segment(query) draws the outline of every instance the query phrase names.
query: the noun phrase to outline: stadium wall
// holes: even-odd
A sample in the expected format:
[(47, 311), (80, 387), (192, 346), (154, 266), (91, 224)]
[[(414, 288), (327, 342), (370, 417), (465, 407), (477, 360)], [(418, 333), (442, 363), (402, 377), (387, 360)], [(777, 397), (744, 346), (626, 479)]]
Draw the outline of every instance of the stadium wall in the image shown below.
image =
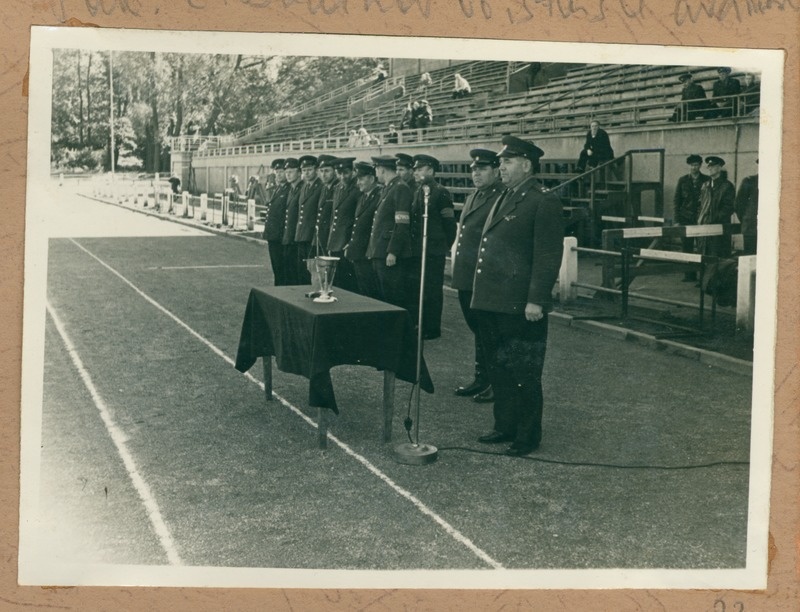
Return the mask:
[[(758, 124), (756, 118), (721, 124), (694, 124), (666, 125), (660, 128), (649, 127), (611, 128), (607, 129), (615, 152), (618, 156), (631, 149), (665, 148), (665, 217), (671, 218), (675, 184), (680, 176), (688, 172), (685, 160), (688, 154), (717, 155), (725, 159), (729, 178), (737, 187), (745, 176), (757, 173), (756, 160), (758, 156)], [(205, 157), (195, 157), (192, 161), (197, 193), (219, 193), (225, 188), (231, 175), (236, 173), (243, 188), (250, 175), (264, 175), (272, 159), (280, 157), (327, 153), (338, 156), (353, 156), (360, 160), (369, 160), (370, 156), (403, 152), (411, 154), (428, 153), (445, 162), (467, 161), (469, 150), (475, 148), (486, 148), (498, 150), (500, 137), (492, 140), (456, 141), (402, 145), (373, 146), (369, 148), (308, 151), (295, 151), (268, 156), (255, 154)], [(547, 153), (545, 159), (576, 160), (583, 144), (585, 134), (546, 134), (533, 140)], [(188, 160), (177, 153), (172, 159), (172, 171), (188, 185)]]

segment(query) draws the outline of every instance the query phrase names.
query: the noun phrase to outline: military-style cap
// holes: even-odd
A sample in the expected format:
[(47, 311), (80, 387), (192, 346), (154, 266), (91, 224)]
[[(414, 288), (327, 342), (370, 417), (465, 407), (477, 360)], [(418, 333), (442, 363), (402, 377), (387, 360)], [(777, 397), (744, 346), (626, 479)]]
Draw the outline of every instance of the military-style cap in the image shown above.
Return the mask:
[(714, 165), (725, 166), (725, 161), (721, 158), (717, 156), (708, 156), (705, 160), (706, 165), (710, 166)]
[(693, 77), (691, 73), (687, 72), (683, 73), (678, 76), (678, 80), (682, 83), (683, 83), (692, 79)]
[(284, 169), (296, 169), (300, 168), (300, 163), (298, 159), (290, 157), (284, 160)]
[(353, 170), (353, 164), (356, 158), (352, 157), (348, 157), (344, 158), (337, 158), (335, 163), (335, 167), (337, 171), (349, 170)]
[(367, 162), (363, 162), (359, 161), (361, 162), (356, 162), (354, 166), (356, 175), (359, 176), (375, 176), (375, 167), (371, 164)]
[(316, 157), (311, 155), (304, 155), (306, 156), (301, 156), (299, 160), (301, 168), (313, 167), (317, 167), (318, 163)]
[(434, 157), (429, 155), (423, 154), (419, 154), (414, 156), (413, 157), (414, 165), (414, 169), (426, 166), (432, 168), (436, 172), (438, 172), (440, 167), (440, 162)]
[(499, 153), (497, 153), (498, 158), (507, 157), (523, 157), (535, 163), (544, 155), (544, 151), (532, 143), (510, 135), (505, 135), (502, 140), (503, 147)]
[(720, 74), (730, 74), (732, 70), (731, 69), (730, 67), (719, 67), (716, 71)]
[(271, 163), (271, 168), (275, 170), (280, 170), (284, 169), (284, 165), (286, 160), (282, 158), (274, 159)]
[(470, 151), (470, 157), (472, 161), (471, 168), (474, 168), (480, 166), (486, 166), (497, 167), (501, 164), (499, 158), (496, 152), (485, 149), (474, 149)]
[(396, 171), (396, 164), (397, 160), (395, 156), (383, 155), (382, 156), (370, 157), (375, 167), (382, 167), (391, 169)]
[(701, 164), (703, 161), (702, 157), (696, 154), (690, 154), (686, 159), (686, 163), (689, 165), (697, 163), (697, 164)]
[(317, 158), (318, 168), (324, 168), (328, 167), (331, 168), (335, 168), (336, 166), (337, 158), (333, 156), (329, 155), (321, 155)]
[(402, 153), (395, 154), (396, 160), (396, 165), (399, 167), (413, 168), (414, 164), (413, 157), (410, 155)]

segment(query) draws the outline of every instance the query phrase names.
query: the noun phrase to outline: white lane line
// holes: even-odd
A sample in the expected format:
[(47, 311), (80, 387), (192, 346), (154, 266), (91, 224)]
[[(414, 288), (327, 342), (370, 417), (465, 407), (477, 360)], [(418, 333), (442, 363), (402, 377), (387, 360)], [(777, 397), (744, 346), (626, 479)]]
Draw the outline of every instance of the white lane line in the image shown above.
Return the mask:
[[(495, 569), (503, 569), (503, 565), (494, 559), (411, 493), (397, 484), (387, 475), (365, 458), (329, 432), (328, 437), (346, 453), (355, 459), (394, 490), (398, 494), (414, 504), (417, 509), (433, 520), (458, 542), (466, 547), (483, 561)], [(75, 245), (120, 279), (150, 304), (174, 321), (226, 362), (234, 367), (235, 361), (175, 315), (142, 291), (119, 272), (84, 247), (76, 241), (71, 239)], [(317, 426), (316, 422), (307, 416), (298, 408), (285, 399), (273, 392), (274, 397), (313, 427)], [(246, 373), (247, 378), (264, 389), (264, 384), (250, 374)]]
[(179, 270), (202, 269), (215, 269), (238, 268), (264, 268), (267, 266), (254, 264), (248, 265), (229, 265), (221, 264), (219, 265), (206, 265), (184, 266), (156, 266), (146, 268), (149, 270)]
[(170, 565), (183, 565), (170, 531), (163, 518), (158, 505), (149, 487), (141, 475), (133, 458), (126, 445), (126, 435), (115, 423), (103, 399), (100, 395), (66, 331), (62, 322), (48, 301), (45, 307), (50, 315), (71, 359), (94, 402), (131, 480), (145, 507), (147, 515), (163, 549), (166, 553)]

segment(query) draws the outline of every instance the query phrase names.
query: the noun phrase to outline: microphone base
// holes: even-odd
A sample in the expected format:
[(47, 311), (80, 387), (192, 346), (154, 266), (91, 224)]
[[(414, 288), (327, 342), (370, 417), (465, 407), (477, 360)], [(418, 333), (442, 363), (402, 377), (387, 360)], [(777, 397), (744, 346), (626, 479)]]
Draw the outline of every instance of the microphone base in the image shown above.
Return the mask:
[(425, 465), (430, 464), (436, 461), (438, 457), (438, 449), (434, 446), (426, 444), (401, 443), (394, 448), (394, 458), (397, 463), (412, 465)]

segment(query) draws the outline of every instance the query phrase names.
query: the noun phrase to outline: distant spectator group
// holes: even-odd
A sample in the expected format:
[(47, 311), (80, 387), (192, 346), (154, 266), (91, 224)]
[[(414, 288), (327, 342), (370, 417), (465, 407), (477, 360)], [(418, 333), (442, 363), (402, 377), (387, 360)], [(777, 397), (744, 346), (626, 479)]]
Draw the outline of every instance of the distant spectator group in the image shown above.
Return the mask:
[(426, 128), (431, 125), (433, 118), (433, 111), (431, 106), (427, 100), (414, 100), (408, 103), (404, 110), (400, 124), (400, 129), (411, 129)]
[(744, 88), (738, 78), (731, 77), (731, 69), (727, 67), (717, 68), (718, 78), (714, 83), (712, 89), (712, 97), (708, 99), (704, 87), (695, 82), (692, 74), (688, 72), (680, 75), (678, 80), (682, 83), (681, 100), (669, 121), (676, 122), (681, 122), (699, 119), (728, 118), (735, 116), (747, 115), (756, 112), (760, 105), (760, 85), (756, 80), (754, 75), (749, 73), (744, 75)]

